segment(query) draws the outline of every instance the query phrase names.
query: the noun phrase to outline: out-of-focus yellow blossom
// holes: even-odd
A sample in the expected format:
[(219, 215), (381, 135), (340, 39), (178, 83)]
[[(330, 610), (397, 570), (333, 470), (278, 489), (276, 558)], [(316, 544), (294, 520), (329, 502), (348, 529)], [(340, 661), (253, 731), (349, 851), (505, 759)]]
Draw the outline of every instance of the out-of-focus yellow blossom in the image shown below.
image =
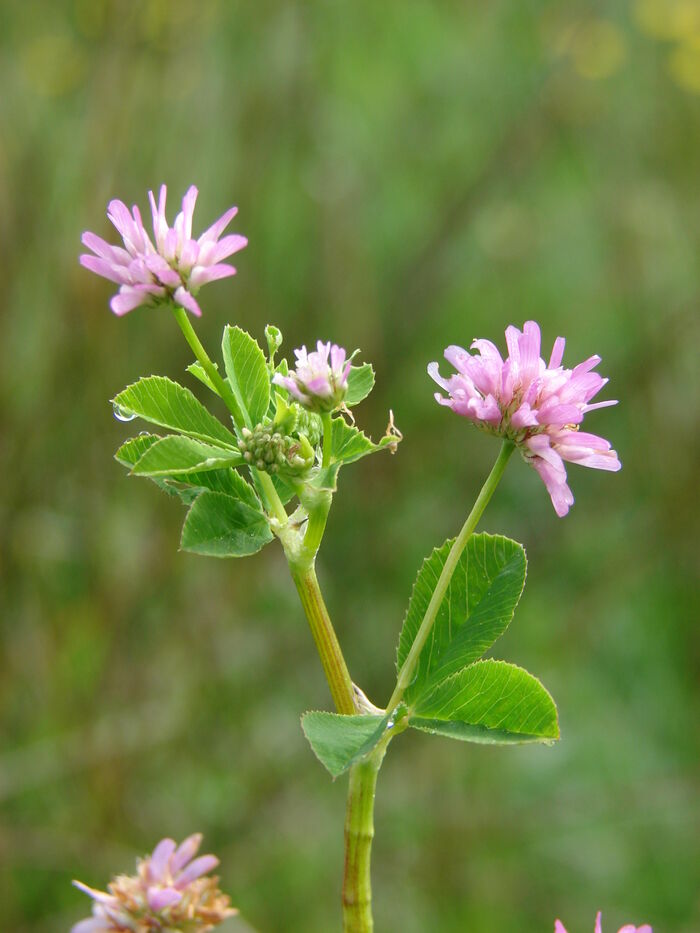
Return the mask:
[(624, 37), (620, 29), (611, 21), (600, 19), (582, 24), (572, 32), (570, 54), (575, 69), (581, 76), (590, 80), (597, 80), (609, 77), (618, 71), (626, 58), (626, 46)]
[(682, 40), (700, 33), (700, 0), (636, 0), (634, 10), (636, 19), (641, 29), (649, 35), (661, 40)]
[(680, 86), (695, 93), (700, 93), (700, 49), (688, 45), (684, 43), (677, 46), (671, 53), (669, 59), (669, 69), (673, 77)]

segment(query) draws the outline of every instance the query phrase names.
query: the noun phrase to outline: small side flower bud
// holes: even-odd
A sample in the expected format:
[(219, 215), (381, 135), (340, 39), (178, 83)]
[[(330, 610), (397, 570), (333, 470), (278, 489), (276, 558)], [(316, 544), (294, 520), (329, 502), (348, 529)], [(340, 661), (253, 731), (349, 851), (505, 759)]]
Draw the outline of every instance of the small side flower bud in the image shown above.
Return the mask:
[(318, 342), (316, 351), (308, 353), (305, 346), (294, 351), (296, 358), (296, 369), (287, 376), (277, 373), (273, 379), (274, 383), (283, 387), (307, 410), (320, 413), (333, 411), (341, 405), (347, 390), (347, 381), (351, 366), (344, 349), (334, 344)]

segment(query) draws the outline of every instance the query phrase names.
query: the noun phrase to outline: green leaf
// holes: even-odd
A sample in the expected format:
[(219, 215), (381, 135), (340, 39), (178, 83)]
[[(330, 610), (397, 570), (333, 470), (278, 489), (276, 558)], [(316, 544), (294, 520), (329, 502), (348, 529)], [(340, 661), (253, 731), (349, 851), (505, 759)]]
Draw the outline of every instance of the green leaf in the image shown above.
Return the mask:
[(204, 555), (219, 557), (233, 557), (246, 556), (257, 552), (274, 537), (263, 513), (241, 500), (219, 492), (205, 491), (196, 498), (188, 513), (182, 530), (181, 547), (185, 550)]
[(367, 397), (371, 392), (375, 382), (375, 376), (373, 368), (371, 364), (367, 363), (360, 366), (352, 366), (348, 376), (348, 387), (344, 401), (347, 406), (352, 406), (357, 404)]
[(144, 434), (132, 438), (123, 443), (115, 453), (114, 457), (121, 465), (131, 468), (154, 443), (162, 438), (158, 435)]
[(556, 706), (550, 694), (536, 678), (518, 666), (501, 661), (485, 660), (473, 664), (445, 680), (419, 701), (409, 720), (409, 725), (417, 729), (466, 741), (490, 744), (507, 744), (529, 742), (550, 742), (559, 738), (559, 731)]
[(198, 401), (191, 391), (165, 377), (151, 376), (141, 379), (118, 394), (113, 401), (124, 413), (136, 415), (152, 423), (190, 436), (206, 442), (232, 447), (236, 447), (236, 440), (233, 434)]
[[(188, 505), (205, 489), (222, 493), (240, 499), (252, 508), (261, 511), (260, 501), (253, 487), (237, 472), (230, 468), (224, 468), (173, 475), (165, 479), (152, 476), (148, 477), (169, 495), (176, 495)], [(115, 459), (126, 467), (133, 467), (148, 449), (161, 439), (159, 435), (140, 435), (125, 442), (115, 454)]]
[(342, 715), (325, 712), (307, 712), (302, 717), (302, 729), (316, 756), (334, 778), (340, 776), (353, 764), (369, 753), (375, 746), (386, 730), (391, 716), (367, 715)]
[(228, 381), (249, 428), (261, 422), (268, 412), (270, 401), (270, 378), (264, 354), (257, 342), (246, 332), (236, 326), (227, 325), (224, 330), (222, 349)]
[(367, 455), (383, 449), (397, 442), (397, 438), (393, 436), (385, 436), (376, 444), (360, 430), (349, 425), (342, 417), (332, 418), (331, 451), (331, 460), (346, 463), (351, 463)]
[(184, 474), (196, 471), (218, 470), (226, 466), (236, 466), (244, 462), (240, 453), (229, 448), (214, 447), (184, 436), (171, 435), (160, 439), (150, 445), (132, 469), (134, 475), (151, 476), (171, 476), (175, 474)]
[[(201, 364), (198, 362), (193, 362), (186, 367), (187, 371), (219, 397), (220, 393)], [(213, 365), (218, 369), (216, 364)]]
[[(407, 700), (413, 701), (441, 680), (480, 658), (509, 625), (523, 588), (526, 571), (526, 559), (523, 547), (508, 538), (481, 533), (472, 535), (457, 564), (454, 574), (439, 608), (433, 627), (419, 658), (415, 679), (406, 691)], [(454, 540), (448, 540), (425, 560), (416, 579), (401, 634), (397, 656), (397, 664), (399, 671), (413, 643)]]

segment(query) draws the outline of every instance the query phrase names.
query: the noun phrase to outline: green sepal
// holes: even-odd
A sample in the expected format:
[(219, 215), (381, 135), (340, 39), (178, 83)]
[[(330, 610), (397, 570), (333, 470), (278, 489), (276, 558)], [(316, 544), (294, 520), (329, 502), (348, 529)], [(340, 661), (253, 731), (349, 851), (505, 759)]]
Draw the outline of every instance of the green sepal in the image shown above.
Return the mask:
[(489, 659), (475, 662), (442, 682), (417, 703), (408, 720), (409, 727), (461, 740), (485, 744), (514, 744), (538, 742), (550, 743), (559, 738), (557, 710), (552, 697), (537, 678), (518, 666), (501, 661)]
[(382, 715), (343, 715), (325, 712), (308, 712), (303, 715), (301, 721), (303, 731), (314, 753), (318, 759), (335, 779), (372, 751), (385, 734), (390, 724), (405, 714), (405, 708), (402, 703), (393, 714)]
[(219, 492), (203, 491), (194, 501), (188, 512), (182, 531), (181, 548), (194, 553), (217, 557), (241, 557), (255, 553), (273, 539), (267, 519), (261, 511), (250, 506), (247, 502)]
[[(436, 684), (480, 658), (505, 630), (510, 622), (524, 586), (526, 571), (526, 556), (522, 546), (508, 538), (481, 533), (472, 535), (460, 557), (428, 638), (419, 657), (415, 677), (405, 693), (406, 699), (412, 703)], [(416, 636), (453, 542), (448, 540), (425, 560), (416, 579), (401, 633), (397, 655), (397, 669), (401, 669)]]
[(199, 402), (190, 390), (165, 377), (159, 376), (151, 376), (143, 378), (126, 388), (113, 399), (113, 403), (122, 413), (138, 416), (149, 422), (214, 445), (236, 447), (236, 437)]
[(222, 350), (227, 378), (229, 384), (243, 416), (246, 426), (251, 429), (267, 415), (270, 403), (270, 377), (264, 353), (255, 339), (239, 327), (227, 325), (224, 329), (222, 344)]
[(372, 364), (366, 363), (359, 366), (352, 366), (348, 375), (347, 384), (347, 389), (344, 401), (345, 405), (349, 407), (356, 405), (367, 397), (373, 389), (375, 381), (375, 376)]

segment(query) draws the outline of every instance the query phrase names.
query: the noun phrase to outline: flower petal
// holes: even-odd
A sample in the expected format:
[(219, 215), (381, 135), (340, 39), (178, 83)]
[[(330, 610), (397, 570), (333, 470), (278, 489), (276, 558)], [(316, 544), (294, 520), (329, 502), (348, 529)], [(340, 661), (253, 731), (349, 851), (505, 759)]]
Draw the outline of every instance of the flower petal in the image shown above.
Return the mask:
[(158, 912), (178, 902), (182, 899), (182, 894), (173, 887), (163, 887), (153, 886), (148, 888), (147, 893), (147, 900), (149, 908), (154, 912)]
[(176, 844), (174, 840), (166, 837), (159, 842), (154, 849), (149, 861), (149, 876), (152, 881), (157, 882), (161, 882), (166, 878), (169, 873), (169, 861), (176, 848)]
[(217, 867), (219, 863), (219, 859), (213, 855), (205, 855), (199, 857), (190, 863), (176, 878), (174, 884), (175, 888), (181, 890), (193, 881)]

